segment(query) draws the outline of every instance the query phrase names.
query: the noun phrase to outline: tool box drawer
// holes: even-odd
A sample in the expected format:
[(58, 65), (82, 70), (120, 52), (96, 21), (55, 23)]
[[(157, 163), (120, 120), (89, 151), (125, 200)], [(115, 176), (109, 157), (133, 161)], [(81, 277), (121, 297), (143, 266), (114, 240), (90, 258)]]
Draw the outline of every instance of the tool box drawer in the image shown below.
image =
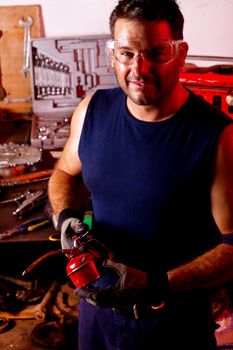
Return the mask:
[(33, 115), (31, 135), (31, 144), (36, 147), (43, 149), (55, 149), (63, 147), (69, 134), (69, 126), (72, 115), (76, 107), (84, 97), (100, 88), (112, 88), (118, 85), (112, 68), (105, 52), (106, 41), (111, 37), (107, 35), (100, 35), (96, 36), (84, 36), (68, 38), (40, 38), (31, 40), (31, 48), (30, 52), (31, 64), (31, 78), (32, 100)]

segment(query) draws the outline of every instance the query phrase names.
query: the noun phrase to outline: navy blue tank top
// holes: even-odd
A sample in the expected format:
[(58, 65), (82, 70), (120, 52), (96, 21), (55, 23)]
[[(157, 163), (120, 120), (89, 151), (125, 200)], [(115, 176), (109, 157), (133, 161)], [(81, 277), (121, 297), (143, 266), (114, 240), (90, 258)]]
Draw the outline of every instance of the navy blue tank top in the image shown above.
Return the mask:
[(155, 122), (147, 122), (136, 119), (128, 111), (126, 105), (126, 96), (120, 88), (115, 89), (98, 90), (93, 96), (88, 107), (80, 140), (79, 153), (83, 168), (83, 179), (90, 192), (93, 208), (93, 234), (112, 250), (117, 260), (144, 270), (153, 269), (155, 265), (169, 269), (188, 261), (212, 247), (219, 241), (220, 234), (211, 214), (210, 199), (211, 171), (217, 143), (220, 133), (232, 120), (191, 92), (187, 101), (175, 115), (166, 120)]

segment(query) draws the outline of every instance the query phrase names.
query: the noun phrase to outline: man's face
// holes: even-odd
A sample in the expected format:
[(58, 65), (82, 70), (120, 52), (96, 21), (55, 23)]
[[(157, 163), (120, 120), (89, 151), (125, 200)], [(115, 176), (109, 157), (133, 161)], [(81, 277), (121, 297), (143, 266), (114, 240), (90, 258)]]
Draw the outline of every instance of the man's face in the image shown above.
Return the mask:
[[(184, 43), (179, 43), (173, 44), (165, 50), (163, 44), (173, 40), (171, 31), (168, 23), (164, 21), (150, 22), (132, 21), (124, 19), (118, 19), (115, 24), (114, 37), (115, 43), (112, 58), (112, 64), (119, 84), (123, 90), (134, 103), (140, 105), (156, 105), (168, 97), (175, 88), (179, 80), (179, 70), (184, 64), (187, 52), (187, 45)], [(168, 59), (171, 51), (172, 52), (171, 59)]]

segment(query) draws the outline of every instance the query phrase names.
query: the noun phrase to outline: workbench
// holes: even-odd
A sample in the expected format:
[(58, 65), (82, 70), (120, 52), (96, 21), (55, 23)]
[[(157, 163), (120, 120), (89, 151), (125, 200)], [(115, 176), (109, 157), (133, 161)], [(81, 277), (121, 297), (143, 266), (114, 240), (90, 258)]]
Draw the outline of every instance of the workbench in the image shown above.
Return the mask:
[[(60, 234), (54, 228), (52, 223), (37, 229), (31, 232), (20, 234), (8, 239), (0, 240), (0, 271), (3, 272), (3, 266), (4, 268), (4, 272), (11, 272), (20, 276), (23, 270), (36, 259), (45, 253), (52, 250), (60, 249), (60, 240), (54, 241), (49, 238), (51, 234)], [(19, 225), (30, 219), (45, 215), (45, 205), (43, 205), (21, 219), (13, 215), (13, 213), (17, 207), (17, 203), (8, 203), (10, 204), (0, 205), (0, 233)], [(19, 121), (9, 123), (5, 122), (1, 123), (0, 143), (10, 142), (17, 143), (29, 143), (31, 123)], [(27, 190), (35, 190), (40, 189), (47, 190), (48, 180), (23, 185), (1, 188), (0, 197), (0, 202), (9, 198), (13, 198)], [(41, 160), (33, 166), (32, 171), (39, 171), (45, 169), (52, 169), (56, 160), (51, 155), (49, 151), (42, 151)]]

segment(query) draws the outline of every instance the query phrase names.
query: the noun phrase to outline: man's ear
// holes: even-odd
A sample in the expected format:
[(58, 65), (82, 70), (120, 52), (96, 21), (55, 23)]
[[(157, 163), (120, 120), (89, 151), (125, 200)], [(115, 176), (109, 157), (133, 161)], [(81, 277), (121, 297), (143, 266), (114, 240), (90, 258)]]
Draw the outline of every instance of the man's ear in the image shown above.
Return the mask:
[(179, 45), (179, 51), (180, 63), (180, 67), (183, 67), (185, 64), (185, 62), (187, 55), (189, 47), (187, 43), (185, 42), (181, 42)]

